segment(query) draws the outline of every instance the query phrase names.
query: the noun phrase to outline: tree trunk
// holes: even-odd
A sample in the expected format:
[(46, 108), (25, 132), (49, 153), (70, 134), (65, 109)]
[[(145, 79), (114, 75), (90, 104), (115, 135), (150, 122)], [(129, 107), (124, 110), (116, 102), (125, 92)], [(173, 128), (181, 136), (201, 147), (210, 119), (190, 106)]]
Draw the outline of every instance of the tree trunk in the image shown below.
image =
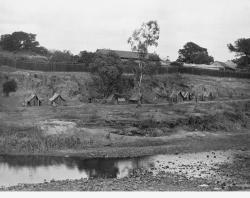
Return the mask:
[(140, 78), (138, 84), (139, 98), (138, 102), (137, 103), (137, 107), (141, 107), (141, 98), (142, 94), (141, 90), (141, 86), (143, 75), (143, 68), (141, 60), (139, 63), (140, 74)]

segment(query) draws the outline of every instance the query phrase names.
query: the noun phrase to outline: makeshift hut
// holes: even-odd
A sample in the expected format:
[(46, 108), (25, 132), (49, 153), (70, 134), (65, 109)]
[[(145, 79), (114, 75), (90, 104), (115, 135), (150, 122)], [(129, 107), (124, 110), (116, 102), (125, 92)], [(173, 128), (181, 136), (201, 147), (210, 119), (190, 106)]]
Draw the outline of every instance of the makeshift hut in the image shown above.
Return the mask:
[(111, 94), (106, 100), (107, 103), (112, 104), (117, 104), (118, 103), (117, 98), (115, 95), (116, 94)]
[(117, 102), (118, 100), (118, 104), (125, 104), (126, 102), (126, 98), (124, 97), (118, 97)]
[(214, 100), (215, 99), (215, 95), (211, 92), (209, 94), (209, 100)]
[(129, 98), (129, 102), (132, 103), (138, 103), (139, 101), (142, 102), (142, 94), (141, 94), (137, 92), (135, 93)]
[(65, 105), (65, 99), (63, 99), (61, 95), (57, 93), (55, 93), (49, 100), (50, 104), (54, 106), (61, 105)]
[(26, 98), (25, 97), (24, 105), (27, 106), (41, 106), (42, 101), (41, 103), (41, 101), (36, 94), (32, 94), (32, 95)]
[(121, 94), (115, 93), (113, 94), (111, 94), (106, 100), (107, 103), (112, 104), (122, 104), (126, 103), (126, 96)]
[(210, 96), (210, 92), (204, 92), (203, 95), (203, 100), (209, 100)]
[(172, 91), (172, 92), (169, 97), (170, 102), (174, 103), (175, 101), (175, 103), (183, 101), (182, 97), (181, 92), (176, 91)]
[(185, 93), (185, 91), (181, 91), (180, 93), (180, 97), (181, 96), (183, 101), (191, 100), (190, 99), (190, 93), (186, 91)]

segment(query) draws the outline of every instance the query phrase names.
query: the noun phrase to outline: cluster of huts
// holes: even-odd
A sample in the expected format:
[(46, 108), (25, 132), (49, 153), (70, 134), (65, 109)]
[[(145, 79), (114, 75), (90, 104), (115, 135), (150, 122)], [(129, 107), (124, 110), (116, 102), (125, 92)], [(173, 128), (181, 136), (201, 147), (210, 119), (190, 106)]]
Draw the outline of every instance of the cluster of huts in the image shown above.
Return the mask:
[[(170, 95), (167, 97), (169, 102), (173, 103), (177, 103), (185, 101), (192, 101), (190, 100), (203, 101), (210, 100), (214, 99), (214, 96), (212, 92), (205, 92), (197, 94), (192, 92), (184, 91), (172, 91)], [(106, 103), (111, 104), (128, 104), (126, 103), (135, 104), (139, 102), (139, 101), (142, 102), (142, 95), (138, 93), (134, 93), (131, 97), (128, 98), (127, 96), (122, 94), (115, 93), (111, 95), (106, 99)], [(26, 106), (41, 106), (42, 104), (42, 99), (39, 98), (36, 94), (32, 94), (32, 95), (26, 98), (23, 105)], [(60, 94), (56, 93), (50, 98), (49, 99), (49, 104), (53, 106), (59, 106), (67, 104), (65, 100)]]
[(185, 91), (172, 91), (168, 98), (169, 102), (176, 103), (180, 102), (187, 101), (195, 100), (196, 102), (199, 101), (213, 100), (214, 98), (214, 96), (212, 92), (205, 92), (197, 93)]
[[(31, 95), (26, 98), (25, 97), (24, 104), (22, 105), (27, 106), (41, 106), (42, 104), (42, 99), (37, 96), (36, 94), (33, 94)], [(50, 98), (49, 99), (49, 104), (53, 106), (64, 105), (66, 104), (66, 101), (65, 100), (60, 94), (56, 93)]]

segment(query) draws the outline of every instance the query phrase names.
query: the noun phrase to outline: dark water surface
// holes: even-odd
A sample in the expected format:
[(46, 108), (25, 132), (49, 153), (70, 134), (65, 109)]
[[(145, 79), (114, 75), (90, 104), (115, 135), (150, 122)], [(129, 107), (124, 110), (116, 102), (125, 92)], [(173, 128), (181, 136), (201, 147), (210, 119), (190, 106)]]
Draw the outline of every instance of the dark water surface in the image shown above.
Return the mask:
[(120, 178), (124, 177), (128, 175), (129, 171), (135, 168), (148, 167), (153, 166), (148, 157), (140, 158), (118, 159), (83, 159), (75, 157), (57, 157), (35, 156), (16, 156), (0, 155), (0, 186), (9, 186), (16, 185), (19, 183), (37, 183), (44, 182), (44, 180), (49, 181), (53, 179), (55, 180), (76, 179), (93, 177), (95, 178), (99, 177), (104, 178)]

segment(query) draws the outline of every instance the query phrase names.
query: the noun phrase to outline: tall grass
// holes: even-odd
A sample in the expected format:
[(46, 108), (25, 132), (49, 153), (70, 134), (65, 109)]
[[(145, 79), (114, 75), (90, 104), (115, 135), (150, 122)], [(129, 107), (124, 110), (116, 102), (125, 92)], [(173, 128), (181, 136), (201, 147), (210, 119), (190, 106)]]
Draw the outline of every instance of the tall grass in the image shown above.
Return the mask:
[(63, 149), (78, 149), (83, 148), (87, 145), (86, 141), (82, 142), (80, 137), (76, 135), (67, 136), (65, 135), (55, 135), (47, 136), (43, 135), (43, 132), (36, 127), (26, 127), (4, 126), (0, 126), (0, 152), (3, 153), (17, 152), (26, 153), (30, 153), (45, 152)]

